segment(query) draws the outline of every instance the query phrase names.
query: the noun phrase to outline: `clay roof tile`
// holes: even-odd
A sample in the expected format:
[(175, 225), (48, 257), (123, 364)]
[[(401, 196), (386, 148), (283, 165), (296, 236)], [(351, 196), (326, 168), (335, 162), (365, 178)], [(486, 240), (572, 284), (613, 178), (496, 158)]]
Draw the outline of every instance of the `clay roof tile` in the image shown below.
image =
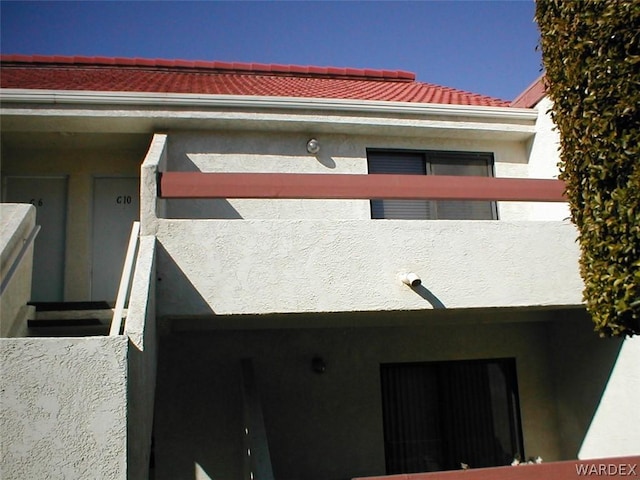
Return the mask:
[(495, 98), (417, 81), (414, 73), (402, 71), (253, 63), (108, 57), (19, 55), (1, 55), (0, 62), (2, 67), (1, 88), (169, 93), (276, 96), (430, 103), (442, 103), (462, 105), (509, 106), (508, 102)]

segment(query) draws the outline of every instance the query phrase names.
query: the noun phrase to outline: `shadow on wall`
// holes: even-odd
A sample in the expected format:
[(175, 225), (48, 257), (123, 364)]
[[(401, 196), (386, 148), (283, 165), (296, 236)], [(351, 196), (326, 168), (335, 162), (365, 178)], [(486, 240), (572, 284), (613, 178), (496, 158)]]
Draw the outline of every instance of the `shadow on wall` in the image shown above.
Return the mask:
[(593, 330), (592, 322), (585, 310), (565, 310), (560, 315), (565, 316), (549, 325), (552, 370), (555, 374), (554, 378), (558, 416), (559, 431), (562, 441), (561, 458), (569, 460), (578, 458), (579, 451), (606, 390), (623, 344), (623, 340), (618, 338), (600, 338)]
[(330, 169), (334, 169), (336, 168), (336, 164), (334, 160), (331, 156), (327, 154), (322, 151), (321, 150), (318, 154), (314, 155), (317, 161), (325, 167)]
[[(211, 135), (193, 134), (181, 134), (176, 137), (172, 136), (169, 141), (169, 157), (168, 170), (180, 172), (242, 172), (265, 173), (322, 173), (336, 168), (337, 164), (328, 148), (321, 148), (315, 155), (306, 151), (307, 135), (279, 135), (275, 140), (273, 135), (255, 133), (250, 136), (219, 132)], [(226, 199), (167, 199), (167, 218), (182, 219), (242, 219), (243, 215)], [(346, 156), (356, 157), (356, 150), (352, 147), (341, 147), (337, 145), (341, 155), (346, 152)]]
[[(283, 160), (288, 159), (296, 164), (307, 159), (316, 161), (325, 168), (334, 169), (336, 165), (333, 154), (343, 158), (362, 158), (364, 151), (361, 146), (354, 142), (352, 137), (333, 134), (329, 137), (308, 134), (279, 132), (275, 135), (271, 133), (249, 132), (225, 132), (219, 131), (205, 134), (199, 133), (182, 133), (169, 138), (170, 169), (177, 171), (201, 171), (200, 161), (208, 164), (214, 156), (230, 158), (240, 162), (246, 161), (258, 165), (261, 171), (276, 171), (284, 165), (292, 163)], [(318, 139), (321, 149), (316, 153), (310, 153), (307, 149), (307, 142), (312, 138)]]
[(412, 288), (415, 292), (429, 303), (431, 304), (434, 309), (445, 309), (446, 307), (431, 291), (422, 285)]
[(167, 218), (178, 219), (243, 219), (239, 212), (234, 208), (228, 200), (224, 199), (172, 199), (167, 201)]
[[(381, 316), (385, 327), (361, 328), (361, 322), (351, 314), (340, 315), (344, 324), (334, 322), (328, 328), (271, 328), (268, 319), (257, 316), (253, 328), (242, 330), (220, 329), (174, 332), (161, 338), (156, 423), (158, 480), (181, 478), (194, 478), (241, 478), (243, 457), (241, 376), (240, 359), (253, 356), (275, 478), (333, 479), (384, 474), (384, 447), (381, 412), (380, 364), (504, 357), (517, 357), (525, 392), (533, 396), (536, 443), (549, 439), (561, 445), (563, 451), (550, 450), (542, 455), (545, 461), (575, 459), (601, 398), (622, 342), (599, 339), (592, 331), (591, 323), (582, 309), (568, 309), (554, 312), (545, 310), (520, 312), (516, 309), (474, 310), (441, 309), (437, 312), (419, 312), (420, 325), (400, 326), (397, 321), (409, 314), (396, 312), (392, 322), (385, 313), (366, 313), (365, 318)], [(295, 316), (298, 325), (308, 327), (318, 315)], [(326, 362), (321, 374), (313, 370), (313, 357), (320, 355)]]
[[(171, 199), (166, 201), (166, 217), (176, 219), (241, 219), (243, 218), (227, 199)], [(202, 170), (185, 154), (179, 162), (179, 166), (172, 166), (170, 170), (190, 172), (199, 172)]]
[(155, 476), (156, 480), (187, 479), (204, 480), (222, 478), (243, 478), (242, 471), (243, 447), (242, 400), (240, 380), (241, 375), (240, 362), (234, 359), (219, 359), (214, 351), (205, 356), (200, 352), (190, 353), (180, 338), (168, 335), (162, 343), (158, 366), (162, 373), (158, 379), (158, 396), (165, 401), (159, 403), (155, 424), (155, 449), (156, 469)]
[(211, 307), (165, 249), (161, 242), (158, 242), (156, 256), (157, 265), (156, 270), (156, 299), (157, 318), (180, 316), (185, 317), (196, 316), (210, 317), (216, 315)]

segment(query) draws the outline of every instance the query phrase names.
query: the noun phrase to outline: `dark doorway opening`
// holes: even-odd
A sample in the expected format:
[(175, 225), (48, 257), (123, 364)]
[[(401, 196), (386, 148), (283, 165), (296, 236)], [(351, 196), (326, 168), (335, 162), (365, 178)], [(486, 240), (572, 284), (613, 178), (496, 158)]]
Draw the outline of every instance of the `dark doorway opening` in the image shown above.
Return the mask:
[(381, 364), (381, 378), (385, 451), (387, 474), (424, 472), (460, 469), (463, 463), (475, 468), (509, 465), (515, 456), (524, 458), (515, 363), (515, 359), (490, 359), (484, 360), (392, 364)]

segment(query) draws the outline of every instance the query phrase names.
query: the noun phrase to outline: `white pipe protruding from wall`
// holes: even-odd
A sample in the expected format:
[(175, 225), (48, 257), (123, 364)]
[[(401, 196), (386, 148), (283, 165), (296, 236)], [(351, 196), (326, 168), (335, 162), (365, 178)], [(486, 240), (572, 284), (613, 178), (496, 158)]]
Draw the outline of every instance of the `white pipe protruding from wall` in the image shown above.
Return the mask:
[(413, 288), (417, 287), (421, 285), (421, 280), (418, 276), (418, 275), (412, 272), (407, 272), (409, 273), (404, 273), (399, 275), (400, 280), (405, 284)]

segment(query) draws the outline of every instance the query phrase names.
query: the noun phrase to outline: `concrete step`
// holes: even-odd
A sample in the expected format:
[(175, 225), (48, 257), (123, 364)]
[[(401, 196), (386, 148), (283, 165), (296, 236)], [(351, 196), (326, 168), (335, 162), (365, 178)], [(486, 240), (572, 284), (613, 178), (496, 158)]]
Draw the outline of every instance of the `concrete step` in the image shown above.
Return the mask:
[[(106, 302), (67, 302), (63, 303), (34, 303), (35, 311), (32, 317), (27, 320), (28, 337), (68, 337), (108, 335), (114, 311)], [(126, 310), (123, 310), (123, 318), (126, 317)]]

